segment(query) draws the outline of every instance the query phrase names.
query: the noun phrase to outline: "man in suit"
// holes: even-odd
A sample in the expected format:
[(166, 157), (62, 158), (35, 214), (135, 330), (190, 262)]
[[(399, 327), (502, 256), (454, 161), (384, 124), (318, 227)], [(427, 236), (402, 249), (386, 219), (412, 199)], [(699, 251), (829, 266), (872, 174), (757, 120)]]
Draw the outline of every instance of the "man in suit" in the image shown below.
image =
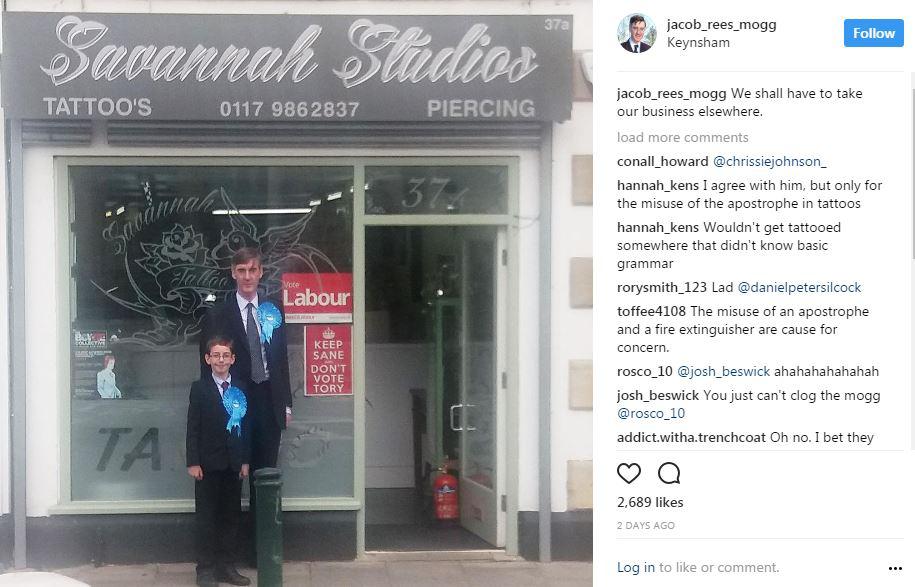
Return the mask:
[(230, 340), (218, 336), (207, 339), (205, 361), (211, 369), (208, 374), (191, 385), (187, 415), (186, 452), (188, 474), (195, 479), (195, 503), (197, 555), (197, 585), (215, 587), (219, 581), (242, 586), (250, 584), (250, 580), (237, 572), (234, 565), (235, 544), (238, 521), (241, 510), (241, 483), (249, 474), (250, 449), (249, 438), (249, 419), (245, 407), (247, 403), (241, 383), (233, 380), (228, 370), (235, 359)]
[[(262, 260), (258, 249), (242, 248), (232, 258), (231, 273), (237, 288), (228, 295), (226, 300), (210, 309), (204, 320), (201, 337), (201, 345), (215, 335), (222, 335), (231, 340), (236, 351), (236, 359), (230, 371), (234, 379), (243, 383), (248, 392), (251, 427), (251, 472), (266, 467), (276, 467), (281, 433), (292, 420), (292, 403), (288, 365), (285, 321), (282, 317), (282, 303), (259, 296), (258, 287), (263, 274)], [(260, 336), (265, 327), (263, 315), (269, 309), (276, 312), (280, 324), (269, 333), (269, 338)], [(249, 479), (252, 513), (256, 508), (253, 481)], [(202, 377), (208, 370), (207, 365), (201, 364)], [(205, 349), (201, 347), (202, 358)]]
[(642, 41), (642, 39), (646, 31), (646, 22), (643, 16), (637, 14), (630, 17), (629, 26), (630, 38), (621, 43), (622, 48), (629, 52), (638, 53), (644, 52), (650, 49), (652, 46)]

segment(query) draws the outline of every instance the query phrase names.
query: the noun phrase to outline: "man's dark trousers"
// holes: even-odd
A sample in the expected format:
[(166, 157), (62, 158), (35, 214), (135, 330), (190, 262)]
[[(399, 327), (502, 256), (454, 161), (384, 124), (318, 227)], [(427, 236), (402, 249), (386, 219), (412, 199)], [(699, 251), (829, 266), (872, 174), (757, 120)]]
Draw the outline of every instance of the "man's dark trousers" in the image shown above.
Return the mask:
[(252, 427), (251, 462), (251, 471), (266, 467), (276, 468), (281, 437), (281, 429), (274, 418), (271, 396), (271, 384), (269, 380), (258, 384), (249, 384), (251, 389), (249, 393), (249, 410)]
[(254, 471), (266, 467), (274, 468), (277, 466), (278, 452), (281, 436), (281, 429), (275, 419), (271, 403), (271, 397), (270, 380), (259, 384), (252, 384), (252, 389), (249, 395), (249, 412), (253, 430), (251, 449), (251, 458), (249, 482), (251, 533), (251, 542), (254, 547), (250, 553), (251, 563), (256, 562), (256, 494), (254, 481)]

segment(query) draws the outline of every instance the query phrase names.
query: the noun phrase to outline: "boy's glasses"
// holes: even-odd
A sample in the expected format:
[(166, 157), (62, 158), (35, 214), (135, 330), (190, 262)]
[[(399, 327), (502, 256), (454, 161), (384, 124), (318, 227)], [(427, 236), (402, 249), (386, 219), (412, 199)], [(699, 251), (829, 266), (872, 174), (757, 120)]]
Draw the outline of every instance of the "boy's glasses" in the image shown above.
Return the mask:
[(233, 357), (233, 353), (209, 353), (210, 358), (215, 359), (223, 359), (227, 360)]

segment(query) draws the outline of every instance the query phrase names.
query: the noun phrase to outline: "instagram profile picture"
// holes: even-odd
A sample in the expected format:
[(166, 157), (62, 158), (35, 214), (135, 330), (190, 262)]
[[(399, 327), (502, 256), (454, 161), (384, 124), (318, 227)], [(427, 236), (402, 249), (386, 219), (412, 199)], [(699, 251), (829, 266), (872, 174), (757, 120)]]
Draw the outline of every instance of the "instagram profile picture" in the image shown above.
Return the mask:
[(621, 20), (618, 26), (618, 41), (622, 49), (631, 53), (642, 53), (651, 49), (657, 37), (657, 30), (654, 23), (650, 17), (640, 13), (634, 13), (628, 15)]

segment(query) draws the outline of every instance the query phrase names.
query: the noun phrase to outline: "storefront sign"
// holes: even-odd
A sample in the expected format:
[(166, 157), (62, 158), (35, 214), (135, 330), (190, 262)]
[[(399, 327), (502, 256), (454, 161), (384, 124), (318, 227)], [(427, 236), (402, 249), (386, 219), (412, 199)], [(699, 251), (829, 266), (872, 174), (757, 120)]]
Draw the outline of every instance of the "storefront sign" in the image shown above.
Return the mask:
[(288, 273), (282, 275), (283, 291), (283, 304), (286, 321), (290, 323), (352, 323), (353, 304), (352, 295), (352, 273), (320, 273), (294, 274)]
[(572, 16), (530, 15), (508, 16), (421, 16), (98, 14), (32, 13), (6, 12), (3, 19), (3, 106), (8, 117), (38, 119), (313, 121), (395, 121), (568, 120), (571, 112)]
[(305, 327), (305, 396), (329, 396), (352, 395), (352, 379), (351, 370), (352, 362), (351, 325), (309, 325)]

